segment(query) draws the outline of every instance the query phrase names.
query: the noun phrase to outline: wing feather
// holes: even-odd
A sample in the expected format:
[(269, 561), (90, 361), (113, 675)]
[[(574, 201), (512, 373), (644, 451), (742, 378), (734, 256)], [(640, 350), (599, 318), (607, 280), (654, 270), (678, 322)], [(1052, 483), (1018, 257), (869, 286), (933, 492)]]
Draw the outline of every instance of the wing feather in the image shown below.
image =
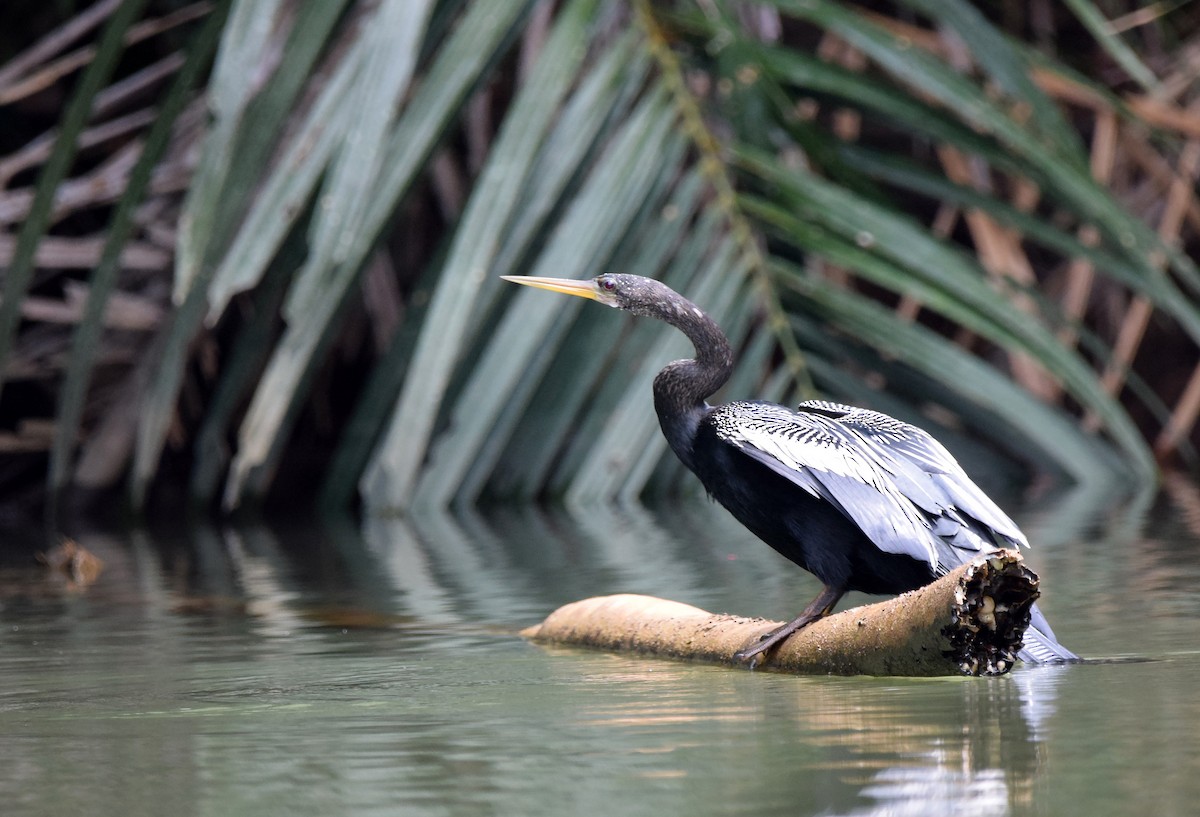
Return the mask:
[(1006, 545), (1028, 546), (1027, 540), (1016, 524), (973, 482), (946, 448), (925, 430), (882, 413), (825, 401), (813, 401), (800, 404), (800, 412), (816, 411), (856, 430), (865, 438), (883, 448), (896, 460), (908, 463), (922, 472), (932, 484), (931, 490), (937, 495), (939, 504), (966, 514), (1006, 541)]
[(961, 562), (966, 553), (995, 548), (995, 536), (1019, 545), (1026, 543), (1018, 528), (967, 476), (946, 449), (924, 431), (883, 414), (822, 401), (803, 403), (798, 412), (770, 403), (732, 403), (714, 410), (711, 419), (719, 437), (811, 494), (831, 503), (855, 523), (882, 551), (906, 555), (927, 562), (934, 570), (946, 570)]
[(926, 562), (936, 569), (939, 559), (928, 518), (896, 486), (882, 462), (875, 457), (871, 447), (859, 444), (855, 434), (820, 416), (800, 414), (770, 403), (734, 403), (715, 410), (712, 419), (720, 437), (810, 493), (827, 500), (858, 525), (873, 543), (884, 551), (907, 555)]

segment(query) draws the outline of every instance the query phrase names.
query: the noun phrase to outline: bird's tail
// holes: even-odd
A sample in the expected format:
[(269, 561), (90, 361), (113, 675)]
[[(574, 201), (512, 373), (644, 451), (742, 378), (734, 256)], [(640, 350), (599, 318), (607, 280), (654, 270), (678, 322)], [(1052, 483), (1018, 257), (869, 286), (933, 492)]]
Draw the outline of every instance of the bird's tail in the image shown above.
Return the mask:
[(1041, 664), (1074, 662), (1082, 660), (1059, 643), (1043, 614), (1036, 604), (1031, 607), (1029, 627), (1025, 631), (1022, 650), (1017, 654), (1021, 660), (1028, 663)]

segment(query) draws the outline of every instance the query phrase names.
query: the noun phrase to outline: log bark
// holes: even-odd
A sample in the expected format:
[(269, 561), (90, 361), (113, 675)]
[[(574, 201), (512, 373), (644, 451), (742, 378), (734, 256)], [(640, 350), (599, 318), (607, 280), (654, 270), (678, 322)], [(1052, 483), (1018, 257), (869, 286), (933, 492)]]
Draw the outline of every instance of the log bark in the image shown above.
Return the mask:
[[(757, 668), (799, 674), (822, 674), (896, 676), (1001, 675), (1012, 667), (1029, 621), (1029, 609), (1038, 596), (1038, 579), (1015, 551), (1003, 550), (962, 566), (927, 586), (885, 601), (844, 611), (808, 625), (763, 658)], [(733, 654), (780, 626), (780, 622), (711, 613), (689, 605), (647, 596), (627, 594), (589, 598), (560, 607), (541, 623), (520, 633), (535, 642), (573, 645), (686, 660), (735, 665)]]

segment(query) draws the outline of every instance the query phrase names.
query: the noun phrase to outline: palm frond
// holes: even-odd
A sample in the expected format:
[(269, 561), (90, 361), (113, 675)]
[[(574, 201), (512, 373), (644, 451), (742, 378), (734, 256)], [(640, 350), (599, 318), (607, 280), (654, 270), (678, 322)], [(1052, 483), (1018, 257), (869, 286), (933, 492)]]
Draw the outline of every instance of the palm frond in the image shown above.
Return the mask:
[(135, 165), (130, 172), (128, 183), (113, 214), (99, 262), (90, 278), (89, 297), (83, 314), (75, 331), (59, 402), (56, 436), (51, 453), (48, 482), (51, 492), (61, 491), (69, 481), (71, 460), (84, 411), (88, 388), (97, 355), (110, 296), (116, 287), (121, 253), (135, 228), (135, 208), (142, 203), (154, 170), (166, 152), (173, 127), (210, 60), (223, 26), (230, 2), (223, 2), (214, 9), (192, 42), (186, 58), (165, 97)]
[[(52, 392), (57, 438), (4, 397), (0, 449), (44, 450), (55, 490), (107, 460), (107, 485), (129, 466), (133, 503), (143, 506), (161, 474), (189, 474), (192, 497), (233, 507), (321, 482), (324, 502), (393, 509), (551, 496), (576, 504), (687, 492), (695, 486), (666, 450), (652, 412), (648, 386), (660, 365), (689, 351), (671, 328), (501, 285), (502, 273), (587, 277), (611, 268), (661, 278), (700, 303), (729, 331), (740, 361), (726, 395), (791, 400), (820, 393), (871, 404), (920, 422), (933, 418), (954, 444), (1081, 481), (1153, 476), (1155, 457), (1187, 453), (1199, 415), (1200, 270), (1192, 259), (1200, 229), (1200, 120), (1188, 106), (1199, 90), (1182, 60), (1140, 54), (1085, 0), (1053, 13), (1089, 29), (1110, 75), (1087, 71), (1089, 54), (1041, 49), (987, 8), (962, 0), (909, 0), (871, 10), (830, 0), (565, 2), (226, 0), (139, 23), (144, 3), (96, 3), (0, 70), (0, 105), (86, 65), (56, 128), (0, 157), (0, 222), (22, 223), (14, 239), (0, 239), (6, 274), (0, 312), (0, 379)], [(131, 42), (178, 29), (197, 35), (141, 72), (105, 88)], [(104, 210), (105, 232), (78, 236), (58, 217), (81, 199)], [(129, 281), (152, 316), (112, 325)], [(191, 100), (218, 28), (221, 36), (201, 107)], [(48, 316), (76, 325), (73, 342), (46, 343)], [(57, 56), (107, 20), (93, 48)], [(163, 84), (155, 105), (126, 110), (122, 104)], [(1166, 374), (1154, 365), (1158, 349), (1183, 362)], [(79, 152), (103, 170), (71, 174)], [(98, 180), (117, 180), (111, 193), (83, 195)], [(92, 267), (85, 302), (67, 303)]]
[[(22, 304), (34, 274), (37, 248), (51, 223), (56, 198), (78, 148), (79, 136), (85, 125), (98, 93), (107, 82), (122, 51), (122, 41), (128, 29), (136, 20), (146, 0), (128, 0), (115, 10), (104, 29), (93, 59), (85, 71), (61, 119), (53, 148), (39, 176), (37, 188), (21, 228), (11, 261), (6, 267), (2, 300), (0, 304), (0, 361), (8, 361), (20, 319)], [(4, 370), (0, 367), (0, 390), (5, 382)]]

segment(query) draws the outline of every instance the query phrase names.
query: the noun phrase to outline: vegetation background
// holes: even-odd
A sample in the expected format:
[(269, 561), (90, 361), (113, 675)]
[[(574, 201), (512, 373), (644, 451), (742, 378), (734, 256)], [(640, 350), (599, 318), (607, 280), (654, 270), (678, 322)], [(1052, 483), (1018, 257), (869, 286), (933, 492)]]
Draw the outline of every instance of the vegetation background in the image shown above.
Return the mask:
[(610, 269), (660, 277), (704, 306), (730, 332), (740, 359), (727, 394), (790, 401), (816, 395), (872, 406), (930, 427), (981, 476), (1041, 488), (1064, 480), (1148, 482), (1161, 464), (1194, 470), (1200, 395), (1200, 272), (1195, 261), (1200, 220), (1200, 8), (1194, 3), (908, 0), (904, 2), (649, 0), (236, 0), (6, 0), (0, 17), (0, 495), (9, 513), (120, 497), (138, 510), (178, 499), (209, 509), (302, 502), (395, 509), (492, 499), (620, 500), (697, 490), (666, 450), (651, 409), (649, 382), (663, 362), (687, 353), (686, 341), (668, 328), (499, 282), (501, 273), (588, 277)]

